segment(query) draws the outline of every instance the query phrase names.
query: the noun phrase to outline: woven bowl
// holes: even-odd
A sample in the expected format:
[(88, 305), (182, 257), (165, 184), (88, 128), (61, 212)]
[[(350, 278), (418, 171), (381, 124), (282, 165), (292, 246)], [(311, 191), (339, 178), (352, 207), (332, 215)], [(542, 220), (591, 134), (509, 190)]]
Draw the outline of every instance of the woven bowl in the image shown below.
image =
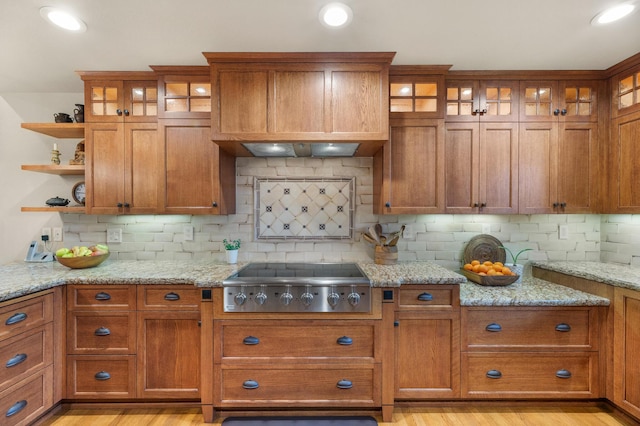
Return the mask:
[(64, 258), (60, 257), (56, 257), (58, 262), (63, 265), (73, 269), (81, 269), (94, 267), (99, 265), (107, 259), (110, 255), (110, 253), (106, 253), (106, 254), (94, 256), (85, 256)]

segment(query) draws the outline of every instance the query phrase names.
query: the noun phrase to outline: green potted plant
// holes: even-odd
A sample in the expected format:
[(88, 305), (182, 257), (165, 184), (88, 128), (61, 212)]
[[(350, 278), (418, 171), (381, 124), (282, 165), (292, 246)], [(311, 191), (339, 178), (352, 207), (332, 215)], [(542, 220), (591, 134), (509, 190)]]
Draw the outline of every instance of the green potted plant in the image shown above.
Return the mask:
[(524, 268), (524, 265), (517, 263), (518, 257), (524, 252), (532, 250), (533, 249), (529, 248), (523, 249), (519, 251), (514, 255), (513, 252), (503, 245), (499, 247), (503, 249), (511, 256), (512, 263), (506, 263), (506, 266), (510, 268), (512, 272), (516, 273), (519, 277), (516, 282), (521, 282)]
[(231, 240), (224, 239), (223, 242), (226, 251), (227, 261), (230, 264), (236, 264), (238, 256), (238, 251), (241, 245), (241, 239)]

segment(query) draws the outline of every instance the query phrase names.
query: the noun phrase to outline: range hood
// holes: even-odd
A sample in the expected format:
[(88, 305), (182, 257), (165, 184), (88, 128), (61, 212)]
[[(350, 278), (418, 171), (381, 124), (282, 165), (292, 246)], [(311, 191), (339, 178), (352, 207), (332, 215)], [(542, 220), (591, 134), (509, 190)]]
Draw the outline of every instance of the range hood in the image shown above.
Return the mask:
[(254, 157), (315, 157), (319, 158), (334, 157), (353, 157), (358, 150), (360, 143), (343, 143), (321, 142), (309, 142), (273, 143), (258, 142), (254, 143), (241, 143)]

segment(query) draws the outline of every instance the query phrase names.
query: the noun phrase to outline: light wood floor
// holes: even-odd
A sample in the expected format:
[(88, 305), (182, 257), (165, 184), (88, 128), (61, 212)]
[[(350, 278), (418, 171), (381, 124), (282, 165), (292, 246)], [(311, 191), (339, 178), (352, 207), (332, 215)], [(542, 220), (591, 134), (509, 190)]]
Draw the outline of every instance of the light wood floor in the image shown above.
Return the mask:
[[(542, 425), (565, 426), (636, 426), (640, 424), (611, 411), (604, 407), (589, 406), (533, 407), (523, 407), (511, 408), (507, 406), (494, 407), (488, 405), (461, 408), (457, 407), (395, 408), (392, 422), (381, 422), (378, 417), (379, 426), (459, 426), (533, 426)], [(182, 426), (206, 425), (221, 426), (222, 418), (211, 424), (204, 423), (199, 409), (105, 409), (95, 410), (74, 409), (56, 414), (39, 425), (54, 426)]]

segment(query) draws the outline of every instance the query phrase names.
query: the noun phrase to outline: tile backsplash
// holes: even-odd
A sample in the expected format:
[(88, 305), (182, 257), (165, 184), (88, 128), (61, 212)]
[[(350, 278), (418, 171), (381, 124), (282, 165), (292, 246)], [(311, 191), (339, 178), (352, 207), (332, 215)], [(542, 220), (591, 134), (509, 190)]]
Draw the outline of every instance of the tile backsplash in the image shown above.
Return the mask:
[[(335, 262), (368, 260), (373, 258), (373, 248), (361, 239), (361, 234), (369, 225), (380, 222), (385, 233), (398, 230), (402, 224), (409, 225), (398, 245), (400, 260), (430, 260), (455, 271), (459, 267), (464, 247), (471, 237), (488, 231), (512, 250), (532, 248), (523, 254), (522, 260), (599, 260), (640, 266), (640, 215), (391, 215), (377, 216), (372, 213), (372, 159), (355, 157), (336, 159), (298, 158), (237, 158), (237, 214), (225, 216), (152, 216), (104, 216), (63, 214), (65, 245), (105, 241), (107, 228), (122, 228), (124, 242), (111, 244), (112, 255), (118, 259), (152, 260), (157, 259), (210, 259), (223, 262), (225, 256), (222, 242), (224, 238), (242, 239), (239, 261), (310, 262)], [(339, 239), (280, 239), (256, 237), (261, 214), (258, 205), (267, 198), (258, 197), (255, 191), (264, 189), (263, 183), (289, 181), (300, 187), (321, 177), (353, 185), (350, 196), (353, 238)], [(194, 241), (184, 241), (184, 225), (194, 226)], [(558, 225), (566, 225), (569, 230), (569, 239), (558, 239)]]

